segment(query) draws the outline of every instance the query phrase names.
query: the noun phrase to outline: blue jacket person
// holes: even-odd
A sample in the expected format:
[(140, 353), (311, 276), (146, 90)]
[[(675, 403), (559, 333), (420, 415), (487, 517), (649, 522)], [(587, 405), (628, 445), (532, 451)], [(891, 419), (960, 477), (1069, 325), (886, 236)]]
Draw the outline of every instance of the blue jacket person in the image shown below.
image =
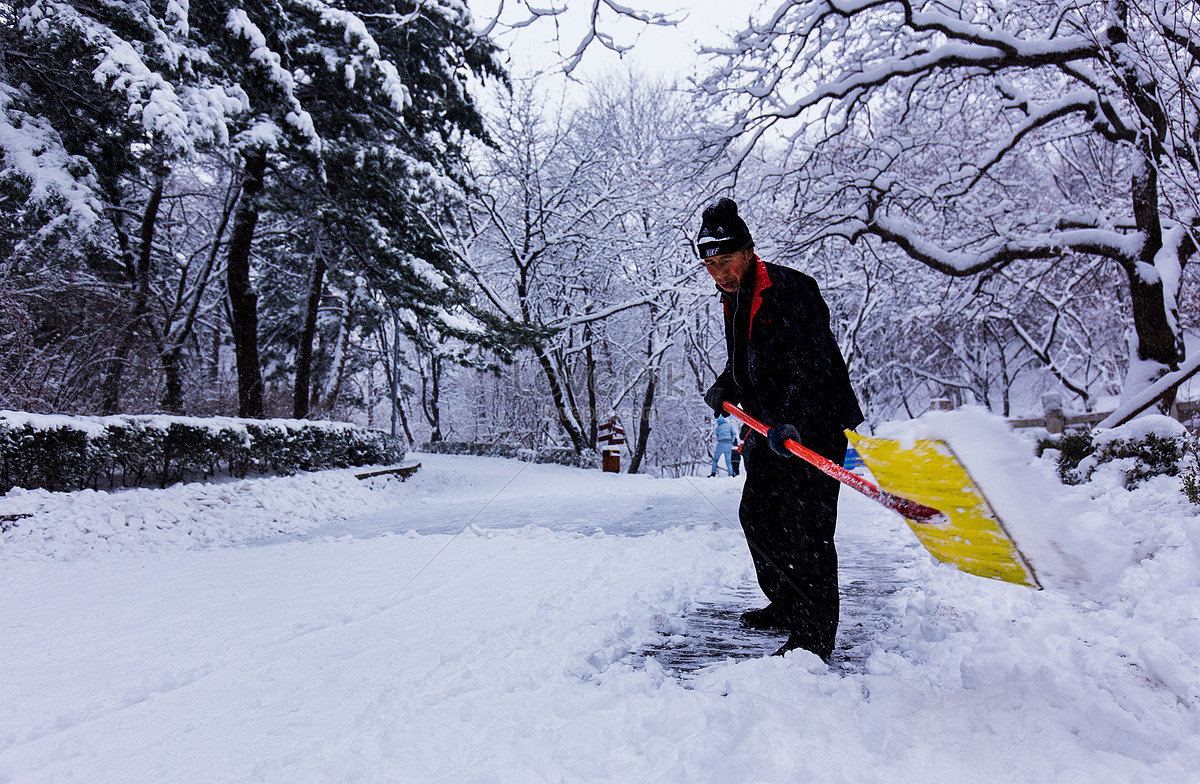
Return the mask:
[(723, 415), (717, 417), (715, 428), (716, 443), (713, 456), (710, 477), (716, 477), (719, 458), (724, 457), (727, 472), (731, 477), (736, 475), (733, 459), (733, 450), (736, 443), (735, 429), (728, 416)]
[(787, 629), (790, 639), (777, 653), (803, 647), (828, 660), (833, 650), (839, 615), (837, 560), (834, 539), (840, 483), (787, 452), (782, 442), (789, 437), (840, 465), (844, 459), (847, 443), (843, 429), (852, 429), (864, 420), (844, 361), (830, 327), (830, 311), (814, 279), (798, 271), (762, 261), (755, 252), (751, 235), (733, 200), (723, 198), (704, 209), (696, 250), (720, 291), (723, 303), (727, 357), (725, 368), (704, 397), (716, 413), (729, 400), (772, 427), (769, 439), (752, 432), (742, 447), (747, 475), (739, 511), (760, 587), (771, 602), (766, 607), (744, 613), (742, 622), (751, 627)]

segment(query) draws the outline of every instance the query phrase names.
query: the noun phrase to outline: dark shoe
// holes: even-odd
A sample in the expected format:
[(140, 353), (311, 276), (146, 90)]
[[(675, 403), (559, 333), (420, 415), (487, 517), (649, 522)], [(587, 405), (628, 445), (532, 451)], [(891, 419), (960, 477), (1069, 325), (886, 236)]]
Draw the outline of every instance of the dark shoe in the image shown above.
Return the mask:
[(709, 478), (712, 478), (716, 476), (716, 473), (714, 472), (709, 475)]
[(749, 628), (765, 630), (784, 628), (789, 626), (785, 611), (776, 604), (773, 603), (765, 607), (744, 612), (740, 618), (741, 625)]
[(776, 656), (782, 656), (795, 649), (805, 649), (818, 655), (827, 664), (832, 654), (832, 645), (826, 646), (819, 643), (809, 635), (801, 632), (793, 631), (786, 642), (771, 655)]

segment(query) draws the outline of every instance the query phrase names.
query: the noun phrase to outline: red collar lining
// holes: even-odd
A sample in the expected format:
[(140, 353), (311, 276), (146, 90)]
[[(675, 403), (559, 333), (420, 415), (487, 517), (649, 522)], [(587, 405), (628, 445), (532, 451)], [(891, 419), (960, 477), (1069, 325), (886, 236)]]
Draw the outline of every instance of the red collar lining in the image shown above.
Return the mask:
[(768, 275), (765, 262), (756, 254), (755, 257), (755, 287), (752, 299), (749, 325), (747, 339), (749, 339), (752, 330), (755, 317), (762, 302), (762, 292), (772, 285)]

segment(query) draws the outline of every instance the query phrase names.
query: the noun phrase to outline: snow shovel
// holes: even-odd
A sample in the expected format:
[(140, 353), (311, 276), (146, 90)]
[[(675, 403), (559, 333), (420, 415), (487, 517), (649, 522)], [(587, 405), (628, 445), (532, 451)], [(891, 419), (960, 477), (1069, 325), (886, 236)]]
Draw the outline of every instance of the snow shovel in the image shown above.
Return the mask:
[[(828, 475), (903, 516), (921, 543), (934, 558), (974, 575), (1038, 588), (1042, 587), (1028, 561), (1017, 547), (1012, 537), (964, 466), (944, 441), (919, 440), (911, 448), (891, 439), (863, 437), (851, 431), (845, 432), (880, 487), (789, 438), (783, 444), (789, 451)], [(725, 401), (724, 409), (764, 436), (769, 428), (731, 403)]]

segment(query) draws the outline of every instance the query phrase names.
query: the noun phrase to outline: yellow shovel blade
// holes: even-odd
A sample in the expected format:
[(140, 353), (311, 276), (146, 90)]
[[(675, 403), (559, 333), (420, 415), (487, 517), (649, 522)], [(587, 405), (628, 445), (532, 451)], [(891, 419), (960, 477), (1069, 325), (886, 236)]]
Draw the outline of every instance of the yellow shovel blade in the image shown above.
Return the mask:
[(936, 440), (918, 440), (910, 448), (895, 440), (866, 437), (847, 431), (847, 435), (882, 489), (938, 509), (947, 516), (949, 522), (934, 524), (907, 521), (921, 543), (935, 558), (970, 574), (1040, 588), (1033, 570), (964, 466), (945, 442)]

